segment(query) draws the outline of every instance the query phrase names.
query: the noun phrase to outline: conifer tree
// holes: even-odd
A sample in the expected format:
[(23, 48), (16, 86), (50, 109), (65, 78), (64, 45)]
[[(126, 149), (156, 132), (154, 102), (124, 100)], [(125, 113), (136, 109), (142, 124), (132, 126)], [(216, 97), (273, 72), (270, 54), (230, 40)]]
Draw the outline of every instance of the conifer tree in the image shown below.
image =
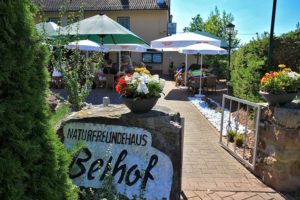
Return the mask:
[(33, 3), (29, 0), (0, 0), (0, 93), (0, 199), (3, 200), (9, 199), (14, 200), (22, 199), (29, 200), (38, 199), (47, 200), (54, 200), (77, 199), (77, 190), (68, 177), (68, 166), (70, 157), (54, 132), (50, 127), (48, 121), (48, 107), (46, 101), (47, 90), (48, 84), (46, 68), (48, 62), (49, 52), (47, 48), (41, 41), (36, 32), (33, 19), (36, 10)]

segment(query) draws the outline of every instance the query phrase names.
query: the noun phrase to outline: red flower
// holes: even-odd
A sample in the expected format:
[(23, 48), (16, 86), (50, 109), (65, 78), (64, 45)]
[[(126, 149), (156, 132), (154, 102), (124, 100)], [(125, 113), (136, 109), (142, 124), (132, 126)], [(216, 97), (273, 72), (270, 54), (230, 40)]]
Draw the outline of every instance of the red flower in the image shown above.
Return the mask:
[(122, 88), (120, 84), (117, 84), (115, 88), (116, 88), (116, 92), (120, 93), (120, 92)]
[(118, 84), (123, 85), (127, 85), (127, 83), (124, 76), (120, 78), (118, 82)]

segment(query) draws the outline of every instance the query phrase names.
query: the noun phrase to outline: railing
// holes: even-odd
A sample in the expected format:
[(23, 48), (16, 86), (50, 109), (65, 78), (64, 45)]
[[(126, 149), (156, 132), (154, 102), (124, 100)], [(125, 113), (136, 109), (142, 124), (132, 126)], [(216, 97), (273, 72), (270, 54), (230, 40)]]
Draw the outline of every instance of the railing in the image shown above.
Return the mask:
[(227, 95), (223, 95), (222, 104), (222, 113), (220, 133), (220, 145), (224, 148), (241, 162), (253, 170), (254, 170), (256, 161), (257, 147), (259, 130), (259, 126), (261, 109), (261, 105), (248, 101)]

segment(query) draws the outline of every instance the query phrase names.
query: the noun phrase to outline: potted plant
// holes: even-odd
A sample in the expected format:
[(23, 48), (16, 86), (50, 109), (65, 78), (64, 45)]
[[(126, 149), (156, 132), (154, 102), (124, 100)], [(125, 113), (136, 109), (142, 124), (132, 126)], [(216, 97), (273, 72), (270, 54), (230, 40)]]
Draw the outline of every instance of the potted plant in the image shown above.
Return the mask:
[(280, 71), (267, 73), (263, 76), (260, 82), (260, 93), (265, 100), (270, 104), (268, 105), (274, 105), (278, 104), (283, 105), (292, 101), (296, 96), (300, 89), (300, 74), (294, 72), (289, 68), (287, 68), (284, 64), (280, 64), (282, 65), (279, 65)]
[(122, 97), (125, 104), (132, 112), (137, 113), (142, 113), (150, 111), (154, 106), (160, 97), (160, 93), (162, 93), (165, 81), (162, 79), (160, 79), (158, 75), (151, 75), (147, 69), (143, 68), (136, 68), (134, 74), (127, 74), (121, 77), (118, 81), (116, 86), (116, 90)]

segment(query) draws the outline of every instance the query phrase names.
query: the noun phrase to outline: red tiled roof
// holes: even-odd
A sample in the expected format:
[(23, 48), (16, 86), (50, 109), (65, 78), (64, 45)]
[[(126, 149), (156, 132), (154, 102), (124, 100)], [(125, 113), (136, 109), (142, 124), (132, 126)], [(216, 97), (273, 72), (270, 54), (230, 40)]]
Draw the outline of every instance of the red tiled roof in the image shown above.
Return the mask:
[[(141, 10), (162, 9), (167, 9), (168, 7), (165, 3), (163, 4), (159, 4), (158, 5), (157, 0), (71, 0), (71, 2), (69, 5), (68, 10), (71, 11), (79, 10), (83, 1), (85, 10), (88, 11), (97, 11), (118, 10)], [(54, 11), (58, 11), (59, 10), (61, 6), (66, 0), (34, 0), (36, 3), (41, 4), (43, 11), (48, 12)]]

